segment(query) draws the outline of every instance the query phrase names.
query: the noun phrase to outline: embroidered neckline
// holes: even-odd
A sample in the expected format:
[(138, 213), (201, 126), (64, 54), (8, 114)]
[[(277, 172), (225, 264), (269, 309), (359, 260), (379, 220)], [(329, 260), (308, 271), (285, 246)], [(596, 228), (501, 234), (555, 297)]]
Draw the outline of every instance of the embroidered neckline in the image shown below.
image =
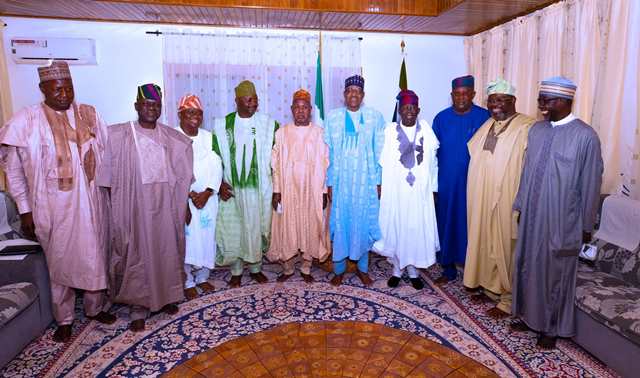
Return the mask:
[[(412, 187), (415, 181), (415, 177), (411, 170), (416, 165), (420, 165), (423, 160), (423, 137), (420, 137), (418, 145), (416, 141), (418, 134), (421, 130), (421, 126), (418, 121), (415, 126), (416, 130), (412, 141), (411, 142), (399, 122), (395, 128), (398, 134), (397, 139), (399, 143), (398, 149), (400, 153), (400, 162), (405, 168), (409, 170), (406, 180)], [(417, 156), (414, 152), (418, 152)]]

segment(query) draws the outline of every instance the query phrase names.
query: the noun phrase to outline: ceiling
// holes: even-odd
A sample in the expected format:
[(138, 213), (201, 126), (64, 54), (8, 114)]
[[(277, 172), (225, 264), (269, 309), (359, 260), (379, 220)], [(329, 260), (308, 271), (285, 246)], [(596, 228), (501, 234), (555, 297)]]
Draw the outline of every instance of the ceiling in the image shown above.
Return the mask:
[(335, 0), (121, 0), (112, 1), (98, 0), (0, 0), (0, 16), (10, 16), (104, 21), (201, 25), (255, 28), (285, 28), (323, 30), (390, 32), (429, 34), (472, 35), (560, 0)]

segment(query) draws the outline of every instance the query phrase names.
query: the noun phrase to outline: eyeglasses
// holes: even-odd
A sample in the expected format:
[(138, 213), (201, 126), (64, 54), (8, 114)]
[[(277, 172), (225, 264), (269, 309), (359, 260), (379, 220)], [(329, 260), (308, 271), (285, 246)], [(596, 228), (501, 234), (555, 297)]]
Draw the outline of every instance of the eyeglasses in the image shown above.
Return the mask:
[(539, 97), (537, 100), (538, 105), (546, 105), (551, 103), (555, 101), (560, 99), (561, 98), (555, 97), (550, 97), (552, 98), (546, 97)]
[(493, 105), (504, 104), (513, 102), (514, 98), (515, 97), (509, 96), (490, 96), (487, 100), (487, 104)]

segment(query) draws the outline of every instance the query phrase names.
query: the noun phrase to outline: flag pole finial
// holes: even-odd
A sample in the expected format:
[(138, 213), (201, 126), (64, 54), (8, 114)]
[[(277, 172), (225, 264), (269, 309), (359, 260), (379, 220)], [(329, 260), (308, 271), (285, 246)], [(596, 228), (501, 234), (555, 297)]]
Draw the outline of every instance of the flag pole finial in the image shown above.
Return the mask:
[(402, 39), (400, 45), (402, 54), (406, 53), (405, 52), (405, 47), (406, 45), (404, 39)]

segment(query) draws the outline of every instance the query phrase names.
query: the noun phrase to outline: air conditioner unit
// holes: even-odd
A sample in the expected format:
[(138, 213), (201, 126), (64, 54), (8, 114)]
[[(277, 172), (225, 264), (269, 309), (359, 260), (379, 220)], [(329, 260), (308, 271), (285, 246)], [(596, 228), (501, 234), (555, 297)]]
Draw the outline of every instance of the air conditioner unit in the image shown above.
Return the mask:
[(95, 44), (95, 40), (86, 38), (44, 38), (22, 37), (13, 37), (10, 42), (11, 44), (11, 52), (14, 62), (21, 64), (45, 64), (52, 60), (65, 60), (68, 64), (85, 65), (97, 65)]

